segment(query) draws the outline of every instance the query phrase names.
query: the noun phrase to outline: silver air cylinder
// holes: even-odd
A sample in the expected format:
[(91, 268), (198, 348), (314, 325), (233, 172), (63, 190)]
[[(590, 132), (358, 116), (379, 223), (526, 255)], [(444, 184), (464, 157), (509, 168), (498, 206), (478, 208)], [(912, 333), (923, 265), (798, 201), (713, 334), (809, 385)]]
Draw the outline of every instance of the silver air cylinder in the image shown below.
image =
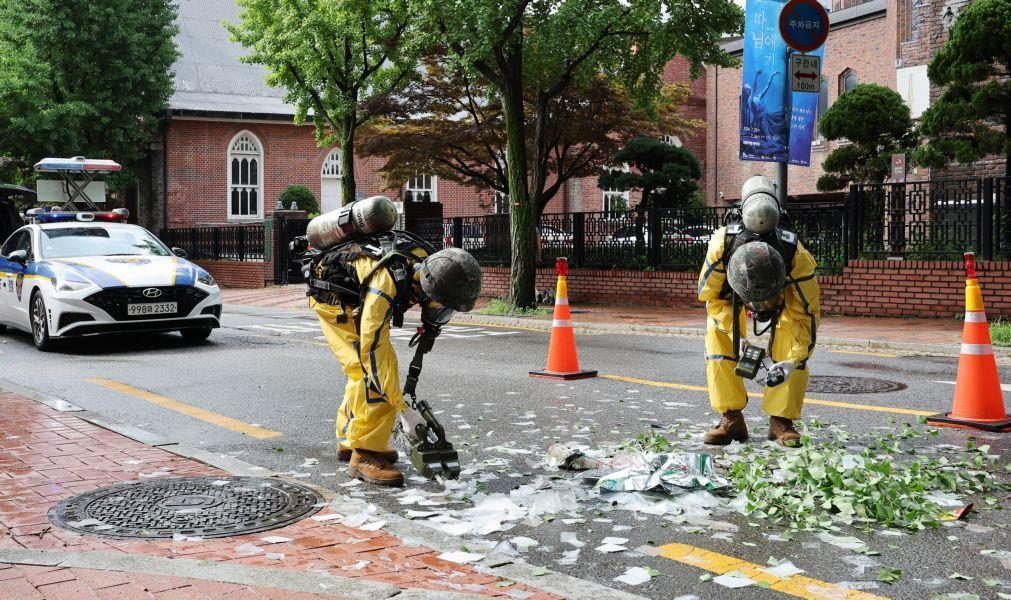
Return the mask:
[(374, 196), (361, 200), (355, 201), (336, 210), (325, 213), (311, 220), (308, 226), (306, 236), (313, 248), (324, 251), (345, 242), (361, 237), (384, 232), (390, 229), (395, 225), (397, 218), (396, 208), (390, 199), (384, 196)]

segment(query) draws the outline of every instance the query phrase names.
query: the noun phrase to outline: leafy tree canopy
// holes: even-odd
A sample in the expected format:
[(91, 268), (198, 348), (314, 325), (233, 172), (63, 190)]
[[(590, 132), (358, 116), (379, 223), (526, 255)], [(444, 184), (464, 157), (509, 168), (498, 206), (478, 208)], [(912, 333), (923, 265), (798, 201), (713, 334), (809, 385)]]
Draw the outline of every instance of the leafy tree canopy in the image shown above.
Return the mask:
[[(677, 54), (689, 60), (694, 74), (700, 74), (703, 64), (729, 66), (737, 62), (718, 47), (725, 34), (740, 32), (744, 14), (732, 0), (626, 0), (622, 1), (578, 0), (419, 0), (431, 25), (461, 68), (486, 79), (502, 100), (506, 137), (506, 160), (511, 203), (510, 220), (513, 251), (509, 300), (519, 307), (534, 305), (537, 218), (543, 208), (540, 190), (547, 175), (540, 155), (553, 151), (545, 125), (550, 102), (571, 88), (585, 88), (599, 75), (622, 84), (637, 107), (650, 109), (659, 96), (664, 66)], [(526, 127), (534, 128), (528, 144)]]
[(988, 155), (999, 154), (1007, 158), (1006, 173), (1011, 173), (1011, 48), (1011, 0), (977, 0), (964, 9), (951, 28), (948, 41), (935, 55), (928, 68), (928, 76), (933, 84), (946, 87), (936, 102), (922, 115), (921, 130), (929, 142), (916, 153), (917, 161), (928, 166), (939, 167), (952, 160), (962, 163), (971, 163)]
[(342, 157), (342, 190), (344, 198), (354, 198), (354, 140), (357, 129), (375, 116), (377, 109), (388, 96), (398, 91), (415, 73), (418, 51), (426, 38), (416, 26), (420, 21), (415, 0), (329, 0), (325, 2), (307, 2), (303, 0), (239, 0), (241, 23), (227, 26), (234, 39), (251, 50), (243, 61), (265, 65), (269, 71), (268, 84), (285, 88), (285, 100), (296, 107), (295, 123), (302, 124), (312, 115), (318, 144), (324, 146), (339, 143)]
[(889, 175), (891, 154), (909, 152), (916, 147), (916, 136), (912, 129), (912, 121), (909, 108), (898, 93), (888, 88), (874, 84), (861, 84), (840, 97), (825, 113), (819, 121), (819, 131), (829, 140), (845, 139), (850, 142), (834, 149), (826, 158), (822, 166), (825, 172), (817, 181), (817, 188), (823, 192), (841, 189), (852, 183), (880, 183)]
[(173, 89), (170, 70), (178, 55), (174, 44), (176, 9), (170, 0), (0, 0), (0, 155), (17, 160), (21, 169), (27, 170), (40, 159), (49, 156), (84, 156), (115, 159), (128, 169), (134, 161), (144, 156)]
[(606, 170), (598, 182), (599, 187), (623, 190), (641, 190), (643, 194), (639, 207), (641, 211), (654, 207), (669, 208), (688, 204), (698, 190), (698, 180), (702, 175), (701, 167), (696, 157), (687, 149), (665, 143), (657, 139), (648, 137), (636, 137), (614, 155), (611, 164), (627, 164), (630, 170)]
[[(483, 78), (471, 76), (436, 57), (426, 62), (426, 75), (397, 97), (387, 116), (362, 132), (361, 152), (368, 156), (385, 157), (387, 161), (382, 172), (392, 186), (397, 186), (416, 173), (429, 173), (482, 190), (491, 189), (507, 195), (506, 133), (501, 100)], [(665, 86), (653, 116), (634, 107), (625, 90), (600, 76), (591, 81), (585, 88), (572, 88), (550, 102), (542, 125), (551, 151), (538, 154), (541, 170), (553, 176), (542, 180), (537, 203), (544, 206), (570, 178), (596, 175), (601, 167), (623, 144), (637, 135), (688, 134), (703, 123), (682, 117), (680, 109), (690, 93), (685, 85)], [(533, 143), (535, 128), (531, 122), (525, 129), (528, 152)], [(524, 100), (529, 105), (537, 101), (531, 93)]]

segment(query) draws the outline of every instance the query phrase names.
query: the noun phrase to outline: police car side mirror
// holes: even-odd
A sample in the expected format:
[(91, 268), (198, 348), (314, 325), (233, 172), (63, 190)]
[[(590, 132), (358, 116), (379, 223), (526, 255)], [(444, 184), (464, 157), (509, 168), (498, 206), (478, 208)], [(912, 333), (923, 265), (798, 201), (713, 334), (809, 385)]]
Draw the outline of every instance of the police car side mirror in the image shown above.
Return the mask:
[(171, 249), (174, 255), (181, 258), (185, 258), (187, 257), (187, 253), (184, 249), (177, 247), (172, 247)]
[(13, 262), (21, 264), (22, 266), (26, 265), (27, 261), (27, 252), (24, 250), (14, 250), (7, 255), (7, 259)]

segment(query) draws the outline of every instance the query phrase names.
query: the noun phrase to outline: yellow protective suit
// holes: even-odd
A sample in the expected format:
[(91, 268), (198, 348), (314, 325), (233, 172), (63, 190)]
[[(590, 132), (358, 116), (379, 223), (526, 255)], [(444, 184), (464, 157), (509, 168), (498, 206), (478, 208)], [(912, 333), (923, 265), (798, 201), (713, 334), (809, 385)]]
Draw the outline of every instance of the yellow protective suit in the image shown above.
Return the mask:
[[(769, 353), (773, 362), (792, 361), (796, 368), (784, 383), (764, 391), (763, 409), (768, 415), (792, 419), (799, 419), (809, 377), (807, 362), (814, 350), (817, 325), (820, 318), (819, 297), (820, 293), (815, 274), (816, 263), (812, 255), (799, 242), (792, 266), (788, 264), (788, 274), (784, 291), (784, 307), (772, 332)], [(736, 364), (732, 333), (733, 317), (732, 299), (722, 295), (726, 278), (724, 261), (725, 228), (719, 228), (712, 236), (699, 280), (698, 298), (706, 303), (707, 319), (705, 342), (707, 383), (712, 408), (720, 413), (745, 408), (748, 398), (743, 379), (735, 373)], [(747, 321), (746, 313), (742, 309), (740, 321), (741, 339), (745, 338)]]
[[(347, 378), (343, 400), (339, 408), (336, 423), (338, 442), (347, 447), (376, 451), (387, 450), (397, 415), (407, 409), (400, 384), (398, 359), (390, 341), (390, 325), (396, 288), (393, 278), (388, 269), (380, 268), (371, 276), (360, 310), (332, 305), (310, 299), (310, 307), (316, 312), (328, 343), (339, 361)], [(370, 256), (361, 256), (352, 262), (360, 282), (372, 271), (378, 261)], [(337, 320), (342, 313), (345, 318)]]

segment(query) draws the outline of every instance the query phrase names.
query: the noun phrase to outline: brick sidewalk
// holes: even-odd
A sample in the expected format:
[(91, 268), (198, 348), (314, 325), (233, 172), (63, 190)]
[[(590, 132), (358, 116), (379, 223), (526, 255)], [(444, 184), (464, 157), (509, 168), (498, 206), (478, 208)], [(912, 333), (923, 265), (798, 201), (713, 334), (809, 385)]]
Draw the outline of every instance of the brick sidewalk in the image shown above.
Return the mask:
[[(160, 575), (75, 568), (0, 563), (0, 597), (5, 600), (115, 598), (292, 598), (341, 597), (341, 582), (363, 580), (405, 588), (482, 595), (543, 599), (555, 597), (436, 557), (439, 553), (423, 546), (409, 546), (387, 532), (356, 529), (330, 521), (308, 519), (268, 532), (202, 541), (125, 541), (78, 534), (49, 524), (47, 511), (65, 497), (119, 483), (147, 480), (154, 473), (168, 473), (170, 477), (228, 475), (224, 471), (126, 438), (67, 413), (59, 412), (25, 398), (0, 390), (0, 502), (0, 554), (20, 549), (52, 551), (86, 557), (158, 557), (162, 559), (195, 559), (202, 564), (243, 565), (275, 570), (333, 576), (333, 589), (317, 595), (261, 586)], [(260, 546), (264, 551), (250, 557), (236, 551), (241, 544)], [(292, 541), (268, 544), (260, 540), (267, 536), (287, 537)], [(327, 507), (319, 515), (333, 513)]]
[[(959, 345), (961, 337), (962, 322), (954, 319), (855, 317), (824, 315), (818, 331), (819, 338), (897, 343), (904, 344)], [(703, 308), (701, 304), (669, 307), (616, 305), (572, 304), (573, 321), (577, 324), (607, 323), (703, 329)], [(293, 309), (308, 309), (304, 285), (299, 284), (254, 290), (242, 289), (222, 289), (223, 301), (227, 304)], [(530, 319), (551, 320), (551, 314)]]

